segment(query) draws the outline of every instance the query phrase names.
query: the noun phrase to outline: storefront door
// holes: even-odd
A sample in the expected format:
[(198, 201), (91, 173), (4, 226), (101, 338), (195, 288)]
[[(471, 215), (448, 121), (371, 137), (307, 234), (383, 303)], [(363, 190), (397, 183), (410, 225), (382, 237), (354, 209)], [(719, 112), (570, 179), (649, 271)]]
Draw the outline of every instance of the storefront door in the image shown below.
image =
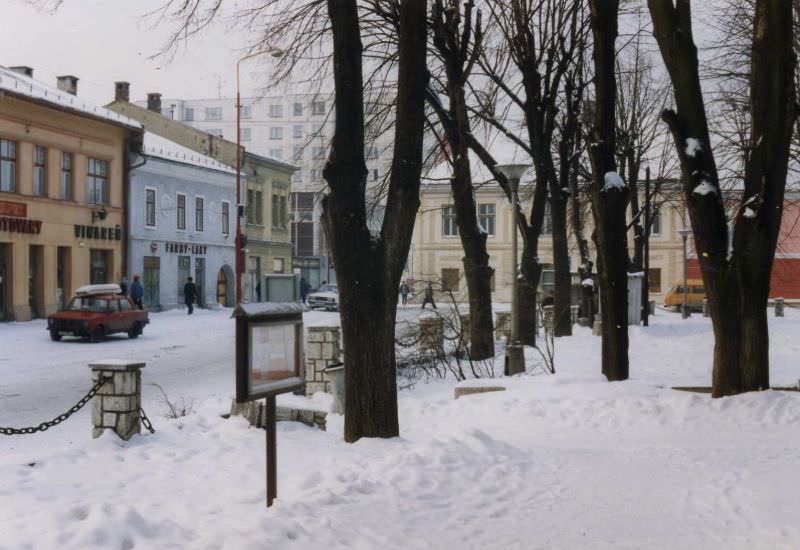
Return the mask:
[(106, 250), (100, 250), (92, 249), (90, 252), (90, 261), (91, 265), (90, 280), (90, 284), (101, 284), (110, 283), (110, 252)]
[(145, 306), (149, 308), (158, 308), (160, 305), (160, 257), (154, 256), (145, 256), (143, 259), (143, 288), (144, 292), (143, 299)]
[(178, 286), (178, 303), (181, 304), (185, 303), (184, 291), (184, 287), (190, 274), (190, 270), (191, 264), (189, 256), (178, 256), (178, 278), (177, 282)]
[(205, 303), (204, 299), (205, 287), (205, 258), (195, 258), (195, 276), (194, 281), (196, 285), (197, 299), (197, 303), (199, 307), (204, 307)]
[(59, 310), (64, 309), (70, 297), (71, 287), (69, 279), (71, 272), (71, 260), (70, 255), (71, 249), (67, 247), (58, 247), (57, 252), (57, 286), (56, 293), (57, 305)]
[(10, 261), (10, 245), (0, 243), (0, 320), (8, 320), (8, 295), (11, 287), (9, 278), (11, 274)]
[(224, 269), (220, 269), (217, 276), (217, 303), (221, 305), (226, 306), (230, 305), (228, 295), (228, 281), (227, 276)]
[(29, 248), (29, 305), (32, 318), (39, 318), (44, 317), (43, 282), (44, 269), (43, 254), (43, 246), (39, 245), (31, 245)]

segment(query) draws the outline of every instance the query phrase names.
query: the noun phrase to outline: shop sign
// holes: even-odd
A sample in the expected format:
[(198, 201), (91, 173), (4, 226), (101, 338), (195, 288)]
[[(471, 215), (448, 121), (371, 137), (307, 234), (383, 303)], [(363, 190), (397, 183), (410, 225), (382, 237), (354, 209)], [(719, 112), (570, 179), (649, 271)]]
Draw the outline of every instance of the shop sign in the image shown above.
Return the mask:
[(24, 218), (27, 216), (27, 205), (24, 203), (20, 203), (5, 201), (0, 201), (0, 216), (8, 216)]
[(172, 242), (165, 242), (165, 251), (171, 253), (184, 254), (205, 255), (207, 247), (206, 245)]
[(93, 225), (84, 225), (74, 224), (74, 234), (76, 238), (85, 239), (94, 239), (101, 240), (120, 241), (122, 237), (121, 227), (118, 223), (115, 227), (101, 227)]
[(4, 232), (28, 234), (35, 234), (37, 235), (41, 233), (42, 221), (36, 220), (32, 220), (24, 218), (0, 216), (0, 231)]

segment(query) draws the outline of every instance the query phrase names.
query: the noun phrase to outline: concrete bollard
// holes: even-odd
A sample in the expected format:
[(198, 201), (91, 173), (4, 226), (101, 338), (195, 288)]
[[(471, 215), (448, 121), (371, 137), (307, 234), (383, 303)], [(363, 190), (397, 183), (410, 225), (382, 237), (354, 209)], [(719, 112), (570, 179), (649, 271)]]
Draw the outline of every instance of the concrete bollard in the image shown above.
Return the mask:
[(780, 297), (774, 299), (774, 303), (775, 313), (775, 317), (784, 317), (784, 306), (785, 308), (784, 298)]
[(543, 307), (543, 325), (548, 329), (552, 330), (554, 326), (554, 305), (547, 305)]
[(420, 350), (430, 352), (443, 353), (444, 349), (444, 323), (441, 317), (436, 316), (434, 317), (423, 317), (419, 319), (419, 332)]
[(345, 410), (345, 371), (344, 364), (340, 363), (327, 366), (324, 371), (330, 380), (331, 384), (331, 392), (333, 396), (333, 412), (339, 414), (344, 414)]
[(710, 312), (708, 304), (708, 299), (704, 297), (702, 305), (702, 311), (703, 317), (708, 317), (710, 316)]
[(595, 336), (601, 336), (602, 334), (602, 322), (599, 317), (596, 317), (592, 328), (592, 334)]
[(497, 312), (496, 315), (495, 332), (496, 338), (500, 339), (504, 336), (508, 342), (510, 341), (511, 327), (511, 312)]
[(103, 377), (111, 379), (97, 393), (92, 399), (92, 407), (93, 439), (101, 436), (105, 429), (111, 429), (122, 439), (127, 441), (135, 434), (141, 433), (140, 413), (141, 403), (141, 369), (145, 367), (145, 362), (114, 359), (108, 359), (94, 362), (89, 364), (92, 374), (92, 383), (95, 384)]

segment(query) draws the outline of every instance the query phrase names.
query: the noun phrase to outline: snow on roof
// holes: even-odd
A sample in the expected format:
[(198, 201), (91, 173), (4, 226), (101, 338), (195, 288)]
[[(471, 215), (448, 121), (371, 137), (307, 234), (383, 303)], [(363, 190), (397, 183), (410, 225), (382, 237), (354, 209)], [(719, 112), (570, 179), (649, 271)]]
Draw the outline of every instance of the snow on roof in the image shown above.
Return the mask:
[(47, 103), (58, 109), (70, 111), (108, 121), (112, 123), (135, 129), (141, 129), (142, 125), (138, 122), (125, 116), (106, 109), (73, 95), (11, 70), (0, 65), (0, 90), (35, 101)]
[(146, 132), (144, 136), (142, 151), (143, 154), (163, 159), (233, 174), (236, 173), (235, 169), (216, 160), (150, 132)]

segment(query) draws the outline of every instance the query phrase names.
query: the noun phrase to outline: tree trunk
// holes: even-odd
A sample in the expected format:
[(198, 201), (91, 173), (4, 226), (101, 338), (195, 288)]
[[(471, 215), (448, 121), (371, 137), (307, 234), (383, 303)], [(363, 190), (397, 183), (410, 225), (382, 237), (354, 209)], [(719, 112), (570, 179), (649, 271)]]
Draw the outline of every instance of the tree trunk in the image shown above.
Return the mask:
[(366, 202), (366, 167), (364, 155), (364, 133), (362, 48), (357, 0), (328, 0), (328, 10), (333, 38), (333, 61), (335, 92), (335, 131), (328, 160), (322, 172), (331, 192), (323, 199), (323, 223), (337, 271), (345, 367), (345, 441), (352, 442), (362, 437), (393, 437), (399, 435), (394, 348), (394, 337), (397, 291), (410, 246), (419, 199), (426, 79), (426, 1), (406, 0), (400, 5), (398, 80), (394, 150), (384, 219), (379, 238), (372, 235), (367, 225)]
[(602, 327), (602, 373), (611, 381), (627, 379), (629, 374), (627, 303), (627, 268), (628, 258), (626, 222), (627, 196), (628, 190), (616, 171), (615, 148), (616, 128), (615, 124), (616, 82), (614, 69), (615, 49), (617, 33), (618, 0), (590, 0), (591, 23), (594, 39), (593, 54), (596, 102), (593, 136), (590, 152), (593, 174), (592, 199), (597, 238)]
[[(550, 187), (550, 207), (552, 226), (553, 259), (555, 284), (554, 291), (553, 328), (555, 337), (572, 335), (571, 306), (571, 289), (572, 285), (569, 261), (569, 253), (567, 233), (567, 220), (566, 209), (568, 196), (565, 184), (562, 188), (554, 177)], [(565, 175), (560, 178), (566, 182), (569, 171), (567, 166)]]

